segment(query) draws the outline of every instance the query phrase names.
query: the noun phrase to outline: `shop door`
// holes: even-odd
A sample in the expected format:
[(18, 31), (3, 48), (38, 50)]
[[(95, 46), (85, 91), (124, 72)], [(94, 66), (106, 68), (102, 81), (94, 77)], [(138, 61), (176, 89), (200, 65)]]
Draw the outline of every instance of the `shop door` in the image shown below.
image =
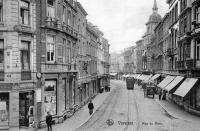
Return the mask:
[(33, 106), (33, 94), (29, 93), (19, 93), (19, 126), (23, 126), (28, 127), (29, 125), (29, 117), (31, 117), (29, 112), (29, 108)]

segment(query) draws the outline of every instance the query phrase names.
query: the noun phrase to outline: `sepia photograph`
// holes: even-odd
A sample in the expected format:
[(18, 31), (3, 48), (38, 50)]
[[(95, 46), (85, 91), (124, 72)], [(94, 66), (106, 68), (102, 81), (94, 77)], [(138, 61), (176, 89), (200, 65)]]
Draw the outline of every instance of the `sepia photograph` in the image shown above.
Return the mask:
[(0, 131), (200, 131), (200, 0), (97, 0), (0, 0)]

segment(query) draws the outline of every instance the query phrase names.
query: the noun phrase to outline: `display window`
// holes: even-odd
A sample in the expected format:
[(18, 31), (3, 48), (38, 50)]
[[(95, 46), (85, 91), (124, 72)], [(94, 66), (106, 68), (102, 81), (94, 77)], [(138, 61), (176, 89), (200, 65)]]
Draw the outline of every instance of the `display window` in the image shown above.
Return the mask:
[(56, 115), (57, 113), (57, 94), (56, 96), (57, 88), (57, 84), (56, 80), (47, 80), (45, 81), (44, 96), (44, 111), (46, 116), (48, 111), (49, 112), (50, 112), (51, 115)]
[(0, 126), (3, 125), (8, 125), (9, 121), (9, 93), (0, 93)]

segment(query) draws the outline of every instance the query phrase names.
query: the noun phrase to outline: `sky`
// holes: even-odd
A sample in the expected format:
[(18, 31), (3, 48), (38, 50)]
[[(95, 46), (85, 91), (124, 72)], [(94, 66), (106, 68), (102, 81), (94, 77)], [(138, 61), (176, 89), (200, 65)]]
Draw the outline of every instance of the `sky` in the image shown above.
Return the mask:
[[(91, 22), (95, 25), (97, 25), (104, 34), (104, 37), (108, 39), (109, 41), (110, 46), (111, 44), (110, 51), (111, 53), (116, 52), (120, 52), (125, 48), (135, 45), (135, 42), (141, 39), (144, 34), (146, 30), (146, 28), (145, 23), (148, 21), (149, 17), (152, 13), (152, 9), (154, 1), (155, 0), (78, 0), (82, 5), (87, 12), (88, 14), (87, 18), (89, 22)], [(158, 13), (163, 17), (168, 10), (168, 5), (166, 4), (166, 0), (157, 0), (158, 9)]]

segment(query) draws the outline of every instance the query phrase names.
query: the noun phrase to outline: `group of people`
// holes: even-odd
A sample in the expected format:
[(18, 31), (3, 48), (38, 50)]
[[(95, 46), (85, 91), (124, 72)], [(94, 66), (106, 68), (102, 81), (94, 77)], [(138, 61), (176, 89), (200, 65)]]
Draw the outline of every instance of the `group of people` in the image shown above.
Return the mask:
[(166, 98), (166, 92), (163, 90), (159, 88), (158, 92), (159, 98), (159, 100), (165, 100)]
[(110, 92), (110, 87), (109, 86), (105, 86), (105, 92)]

